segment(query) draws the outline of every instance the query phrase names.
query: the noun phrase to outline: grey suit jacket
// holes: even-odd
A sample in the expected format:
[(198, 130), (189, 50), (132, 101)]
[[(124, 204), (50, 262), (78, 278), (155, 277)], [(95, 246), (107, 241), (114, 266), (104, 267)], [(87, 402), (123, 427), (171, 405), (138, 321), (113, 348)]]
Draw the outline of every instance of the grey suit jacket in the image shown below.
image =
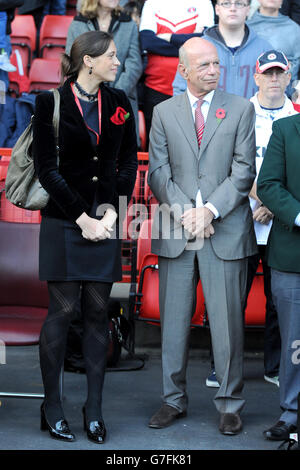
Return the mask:
[[(221, 216), (213, 222), (215, 233), (211, 238), (213, 248), (217, 256), (226, 260), (240, 259), (253, 254), (257, 251), (251, 211), (248, 196), (255, 177), (255, 114), (253, 104), (241, 97), (223, 92), (217, 89), (211, 103), (199, 152), (191, 107), (186, 93), (176, 96), (157, 105), (154, 109), (150, 138), (148, 182), (153, 193), (160, 203), (161, 211), (160, 222), (157, 211), (153, 232), (152, 251), (161, 256), (173, 258), (179, 256), (186, 247), (187, 241), (181, 225), (180, 216), (189, 207), (195, 207), (196, 194), (200, 188), (203, 201), (212, 203)], [(168, 212), (172, 215), (170, 232), (165, 229)], [(224, 109), (226, 114), (223, 119), (218, 119), (215, 112), (219, 109)], [(170, 205), (175, 209), (170, 211)]]

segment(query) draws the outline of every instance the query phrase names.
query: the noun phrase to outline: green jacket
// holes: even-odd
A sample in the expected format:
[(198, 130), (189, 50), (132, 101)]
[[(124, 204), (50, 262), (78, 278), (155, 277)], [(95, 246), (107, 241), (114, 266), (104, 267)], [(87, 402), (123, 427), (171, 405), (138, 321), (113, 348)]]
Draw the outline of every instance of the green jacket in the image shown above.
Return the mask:
[(273, 133), (270, 139), (261, 169), (258, 177), (257, 186), (257, 193), (263, 204), (273, 212), (274, 216), (274, 220), (268, 241), (268, 245), (267, 249), (269, 266), (280, 271), (300, 273), (300, 228), (294, 224), (295, 219), (300, 212), (300, 113), (293, 116), (277, 120), (273, 124)]

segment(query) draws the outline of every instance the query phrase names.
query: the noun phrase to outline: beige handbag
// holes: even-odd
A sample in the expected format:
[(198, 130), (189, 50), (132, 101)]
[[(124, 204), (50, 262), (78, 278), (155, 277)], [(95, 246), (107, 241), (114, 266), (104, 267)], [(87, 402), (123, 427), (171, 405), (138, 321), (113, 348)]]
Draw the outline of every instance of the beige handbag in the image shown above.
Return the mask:
[[(24, 209), (35, 210), (39, 210), (43, 208), (47, 205), (49, 199), (49, 195), (41, 185), (35, 173), (32, 151), (33, 132), (32, 123), (34, 116), (32, 116), (30, 123), (19, 138), (13, 148), (5, 182), (5, 188), (6, 198), (13, 204)], [(53, 89), (54, 99), (53, 123), (56, 142), (57, 159), (59, 159), (58, 133), (59, 129), (60, 95), (57, 89)]]

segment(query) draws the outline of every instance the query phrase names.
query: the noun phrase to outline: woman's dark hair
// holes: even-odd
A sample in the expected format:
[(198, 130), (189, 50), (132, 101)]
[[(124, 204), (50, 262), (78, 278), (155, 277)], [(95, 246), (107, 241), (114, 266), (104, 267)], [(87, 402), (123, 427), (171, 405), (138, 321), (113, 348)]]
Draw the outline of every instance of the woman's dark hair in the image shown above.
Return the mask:
[(123, 7), (123, 12), (129, 16), (131, 16), (132, 13), (136, 11), (139, 16), (141, 16), (143, 5), (141, 2), (137, 1), (128, 1)]
[(73, 42), (69, 56), (65, 53), (62, 55), (61, 62), (62, 77), (70, 77), (76, 80), (83, 63), (83, 56), (88, 55), (91, 57), (97, 57), (104, 54), (107, 50), (110, 44), (113, 39), (112, 35), (106, 32), (98, 31), (89, 31), (78, 36)]

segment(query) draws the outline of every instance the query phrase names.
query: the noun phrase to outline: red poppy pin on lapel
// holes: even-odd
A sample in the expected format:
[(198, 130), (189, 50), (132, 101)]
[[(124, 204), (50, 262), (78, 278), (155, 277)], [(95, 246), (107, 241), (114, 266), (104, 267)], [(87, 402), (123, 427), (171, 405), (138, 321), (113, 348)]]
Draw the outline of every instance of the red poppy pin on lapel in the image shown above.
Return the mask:
[(216, 117), (219, 124), (223, 119), (224, 119), (226, 115), (226, 111), (222, 108), (218, 108), (220, 109), (217, 109), (216, 113)]
[(125, 123), (125, 121), (129, 118), (130, 114), (130, 113), (125, 110), (121, 107), (117, 107), (115, 112), (113, 116), (112, 115), (110, 119), (114, 124), (119, 125), (121, 125)]

